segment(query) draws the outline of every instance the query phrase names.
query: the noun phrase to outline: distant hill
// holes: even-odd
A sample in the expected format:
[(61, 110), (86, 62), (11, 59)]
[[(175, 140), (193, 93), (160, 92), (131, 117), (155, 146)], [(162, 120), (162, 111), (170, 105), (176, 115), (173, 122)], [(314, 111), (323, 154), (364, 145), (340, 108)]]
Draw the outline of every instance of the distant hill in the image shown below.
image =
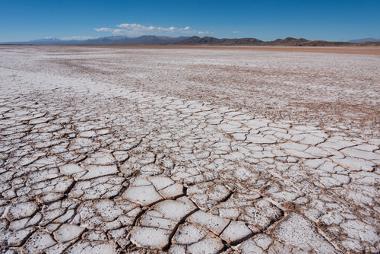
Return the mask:
[(178, 44), (191, 45), (260, 45), (266, 43), (263, 41), (259, 40), (255, 38), (240, 38), (236, 39), (224, 38), (221, 39), (213, 37), (203, 37), (194, 36), (186, 38), (176, 43)]
[(271, 45), (278, 45), (295, 46), (301, 46), (309, 42), (309, 40), (302, 38), (298, 38), (288, 37), (284, 39), (278, 39), (268, 42)]
[(188, 37), (172, 37), (162, 36), (144, 35), (146, 36), (135, 37), (115, 36), (92, 39), (81, 41), (81, 44), (122, 44), (131, 45), (135, 44), (146, 45), (160, 45), (173, 44), (179, 42), (183, 40)]
[(178, 42), (178, 44), (193, 45), (242, 45), (265, 46), (338, 46), (349, 45), (353, 45), (356, 43), (344, 42), (336, 42), (317, 40), (308, 40), (304, 38), (297, 38), (289, 37), (282, 39), (278, 39), (271, 41), (264, 41), (254, 38), (240, 38), (234, 39), (224, 38), (220, 39), (212, 37), (203, 37), (193, 36)]
[(369, 43), (380, 42), (380, 39), (372, 38), (363, 38), (359, 39), (351, 40), (348, 42), (355, 43)]
[(176, 37), (158, 36), (146, 35), (138, 37), (114, 36), (102, 37), (98, 38), (81, 40), (65, 40), (54, 38), (34, 40), (30, 41), (22, 42), (11, 42), (6, 44), (19, 44), (42, 45), (116, 45), (120, 44), (124, 45), (131, 45), (136, 44), (147, 45), (174, 44), (189, 37)]
[(380, 40), (370, 38), (355, 40), (348, 42), (340, 42), (317, 40), (310, 40), (303, 38), (288, 37), (283, 39), (278, 39), (270, 41), (263, 41), (256, 38), (227, 38), (205, 37), (194, 36), (188, 37), (173, 37), (165, 36), (146, 35), (138, 37), (114, 36), (103, 37), (91, 39), (79, 40), (65, 40), (54, 38), (35, 40), (24, 42), (16, 42), (0, 43), (1, 44), (35, 45), (241, 45), (264, 46), (334, 46), (357, 45), (380, 45)]

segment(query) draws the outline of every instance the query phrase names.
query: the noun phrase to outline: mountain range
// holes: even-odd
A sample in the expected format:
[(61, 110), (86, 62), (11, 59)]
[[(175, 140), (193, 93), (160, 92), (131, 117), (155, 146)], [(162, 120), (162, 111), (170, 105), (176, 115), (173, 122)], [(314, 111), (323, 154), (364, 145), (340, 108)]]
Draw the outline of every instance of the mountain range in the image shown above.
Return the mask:
[(363, 38), (359, 39), (351, 40), (348, 42), (357, 43), (375, 43), (380, 42), (380, 39), (372, 38)]
[(254, 38), (226, 38), (204, 37), (195, 36), (187, 37), (171, 37), (165, 36), (145, 35), (138, 37), (114, 36), (103, 37), (91, 39), (77, 40), (64, 40), (55, 38), (43, 39), (21, 42), (16, 42), (0, 43), (1, 44), (37, 45), (241, 45), (264, 46), (334, 46), (357, 45), (380, 45), (380, 39), (369, 38), (353, 40), (346, 42), (329, 41), (319, 40), (308, 40), (304, 38), (297, 38), (289, 37), (282, 39), (278, 39), (270, 41), (265, 41)]

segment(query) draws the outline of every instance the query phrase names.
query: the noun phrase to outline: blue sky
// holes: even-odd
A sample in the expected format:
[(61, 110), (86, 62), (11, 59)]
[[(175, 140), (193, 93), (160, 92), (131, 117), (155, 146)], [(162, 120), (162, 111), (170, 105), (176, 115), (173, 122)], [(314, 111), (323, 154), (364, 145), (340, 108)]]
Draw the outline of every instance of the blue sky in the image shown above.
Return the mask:
[(291, 36), (312, 39), (345, 40), (367, 37), (380, 38), (380, 0), (240, 0), (109, 0), (0, 0), (0, 41), (18, 41), (50, 37), (63, 38), (81, 38), (120, 35), (136, 36), (144, 34), (151, 34), (175, 36), (182, 35), (193, 35), (223, 37), (254, 37), (265, 40)]

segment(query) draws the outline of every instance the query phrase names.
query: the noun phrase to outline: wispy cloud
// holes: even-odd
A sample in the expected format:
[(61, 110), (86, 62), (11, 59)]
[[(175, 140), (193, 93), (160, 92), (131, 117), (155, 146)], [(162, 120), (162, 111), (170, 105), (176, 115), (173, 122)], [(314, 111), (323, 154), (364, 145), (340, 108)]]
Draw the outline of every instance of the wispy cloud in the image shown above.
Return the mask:
[(124, 23), (118, 25), (114, 27), (105, 27), (95, 28), (95, 31), (100, 32), (106, 33), (110, 33), (114, 35), (140, 36), (141, 35), (192, 35), (197, 34), (201, 35), (206, 34), (211, 34), (207, 31), (201, 31), (193, 29), (189, 26), (181, 27), (172, 26), (166, 27), (159, 26), (145, 25), (133, 23)]

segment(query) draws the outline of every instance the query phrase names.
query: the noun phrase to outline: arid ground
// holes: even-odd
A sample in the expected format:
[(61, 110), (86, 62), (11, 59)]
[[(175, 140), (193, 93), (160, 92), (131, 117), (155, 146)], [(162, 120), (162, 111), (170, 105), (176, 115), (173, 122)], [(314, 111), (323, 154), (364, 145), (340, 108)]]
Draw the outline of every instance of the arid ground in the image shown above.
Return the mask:
[(121, 47), (64, 47), (0, 46), (0, 253), (159, 253), (375, 253), (380, 251), (380, 167), (380, 56), (378, 48), (328, 48), (322, 49), (222, 47), (135, 48)]

